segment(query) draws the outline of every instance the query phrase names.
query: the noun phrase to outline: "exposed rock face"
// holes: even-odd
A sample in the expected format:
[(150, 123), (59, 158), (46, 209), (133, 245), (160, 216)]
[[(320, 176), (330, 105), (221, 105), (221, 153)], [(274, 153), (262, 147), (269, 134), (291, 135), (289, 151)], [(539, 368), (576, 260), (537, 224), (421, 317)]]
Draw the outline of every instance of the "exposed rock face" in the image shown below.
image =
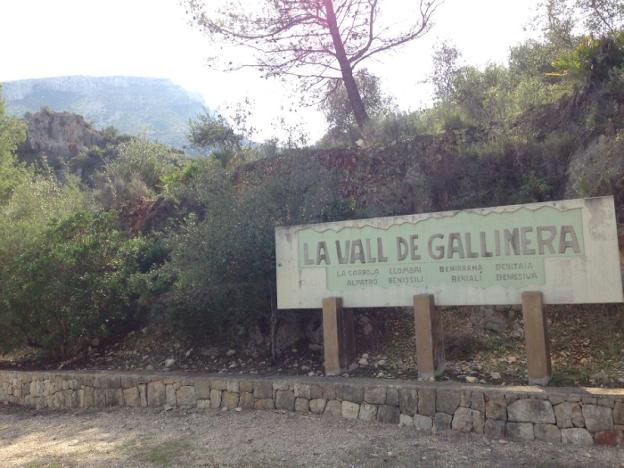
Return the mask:
[(54, 112), (43, 110), (27, 117), (28, 132), (26, 141), (19, 150), (20, 157), (28, 162), (35, 162), (46, 158), (48, 163), (58, 176), (63, 177), (65, 169), (71, 159), (76, 157), (83, 150), (104, 144), (105, 138), (104, 134), (93, 127), (81, 116), (67, 112)]
[(101, 144), (104, 138), (101, 133), (92, 127), (82, 116), (66, 112), (52, 112), (44, 110), (33, 114), (27, 119), (28, 125), (28, 133), (27, 144), (32, 151), (45, 153), (49, 155), (75, 155), (82, 148)]

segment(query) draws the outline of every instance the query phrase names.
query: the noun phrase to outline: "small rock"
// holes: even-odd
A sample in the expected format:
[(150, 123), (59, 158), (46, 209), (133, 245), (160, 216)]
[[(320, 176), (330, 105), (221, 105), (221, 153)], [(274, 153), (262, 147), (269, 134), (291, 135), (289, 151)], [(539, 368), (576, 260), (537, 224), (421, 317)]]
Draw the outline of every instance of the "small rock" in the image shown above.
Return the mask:
[(164, 364), (166, 368), (170, 368), (174, 366), (176, 362), (175, 359), (171, 358), (169, 358), (164, 361)]
[(309, 349), (314, 352), (319, 352), (323, 350), (323, 346), (318, 344), (313, 344), (313, 343), (309, 345)]
[(382, 359), (378, 361), (377, 362), (375, 365), (377, 367), (384, 366), (386, 364), (386, 360), (384, 359)]
[(590, 378), (595, 384), (600, 385), (605, 385), (609, 384), (610, 380), (609, 376), (607, 374), (604, 370), (602, 370), (590, 376)]
[(500, 380), (501, 378), (501, 374), (497, 372), (493, 372), (490, 374), (492, 379), (496, 380)]
[(303, 372), (307, 372), (311, 370), (310, 366), (306, 365), (302, 365), (301, 368), (301, 369)]
[(358, 362), (358, 365), (362, 367), (364, 367), (368, 366), (368, 360), (366, 358), (362, 357)]
[(478, 379), (477, 378), (477, 377), (472, 376), (468, 376), (466, 377), (465, 378), (466, 382), (471, 383), (476, 383)]
[(237, 362), (234, 361), (230, 363), (229, 368), (232, 369), (237, 367), (238, 366)]
[(229, 357), (230, 357), (236, 354), (236, 351), (234, 349), (230, 349), (226, 352), (226, 356)]
[(147, 365), (145, 368), (146, 371), (153, 371), (154, 369), (155, 368), (151, 365)]

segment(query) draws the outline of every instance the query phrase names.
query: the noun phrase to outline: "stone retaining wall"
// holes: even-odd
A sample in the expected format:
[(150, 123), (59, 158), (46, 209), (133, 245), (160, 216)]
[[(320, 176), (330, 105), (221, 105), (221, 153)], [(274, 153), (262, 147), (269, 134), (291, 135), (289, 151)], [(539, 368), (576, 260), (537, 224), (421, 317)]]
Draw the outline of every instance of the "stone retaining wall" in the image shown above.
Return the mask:
[(276, 409), (412, 426), (417, 430), (434, 431), (450, 430), (481, 433), (488, 437), (546, 441), (555, 443), (624, 445), (624, 390), (610, 389), (514, 387), (474, 386), (455, 383), (437, 383), (388, 380), (294, 377), (267, 377), (177, 374), (141, 374), (94, 372), (36, 372), (0, 371), (0, 402), (39, 408), (66, 409), (118, 407), (185, 407), (271, 410)]

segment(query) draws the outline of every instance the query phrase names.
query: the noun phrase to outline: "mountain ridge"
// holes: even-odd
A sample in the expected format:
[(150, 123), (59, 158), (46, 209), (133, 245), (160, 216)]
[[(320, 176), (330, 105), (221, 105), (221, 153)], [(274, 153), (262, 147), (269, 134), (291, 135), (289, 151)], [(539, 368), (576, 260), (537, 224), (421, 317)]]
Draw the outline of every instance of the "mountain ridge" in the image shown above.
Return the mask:
[(143, 134), (149, 138), (182, 149), (187, 143), (188, 121), (207, 109), (205, 103), (199, 94), (191, 92), (167, 79), (159, 78), (128, 76), (115, 76), (97, 77), (81, 75), (9, 81), (2, 83), (2, 92), (6, 105), (7, 112), (19, 116), (46, 108), (59, 112), (65, 111), (80, 114), (97, 127), (102, 129), (111, 126), (122, 132), (135, 135)]

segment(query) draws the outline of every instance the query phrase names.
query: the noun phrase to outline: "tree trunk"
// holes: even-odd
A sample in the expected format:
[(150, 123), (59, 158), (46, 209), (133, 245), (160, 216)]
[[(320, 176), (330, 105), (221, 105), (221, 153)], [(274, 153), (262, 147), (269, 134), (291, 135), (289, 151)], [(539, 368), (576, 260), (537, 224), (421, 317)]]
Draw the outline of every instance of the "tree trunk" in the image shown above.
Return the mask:
[(343, 81), (350, 103), (354, 116), (359, 128), (363, 130), (369, 119), (356, 83), (351, 65), (347, 57), (337, 23), (335, 12), (333, 6), (333, 0), (323, 0), (328, 26), (332, 39), (337, 59), (340, 66)]

